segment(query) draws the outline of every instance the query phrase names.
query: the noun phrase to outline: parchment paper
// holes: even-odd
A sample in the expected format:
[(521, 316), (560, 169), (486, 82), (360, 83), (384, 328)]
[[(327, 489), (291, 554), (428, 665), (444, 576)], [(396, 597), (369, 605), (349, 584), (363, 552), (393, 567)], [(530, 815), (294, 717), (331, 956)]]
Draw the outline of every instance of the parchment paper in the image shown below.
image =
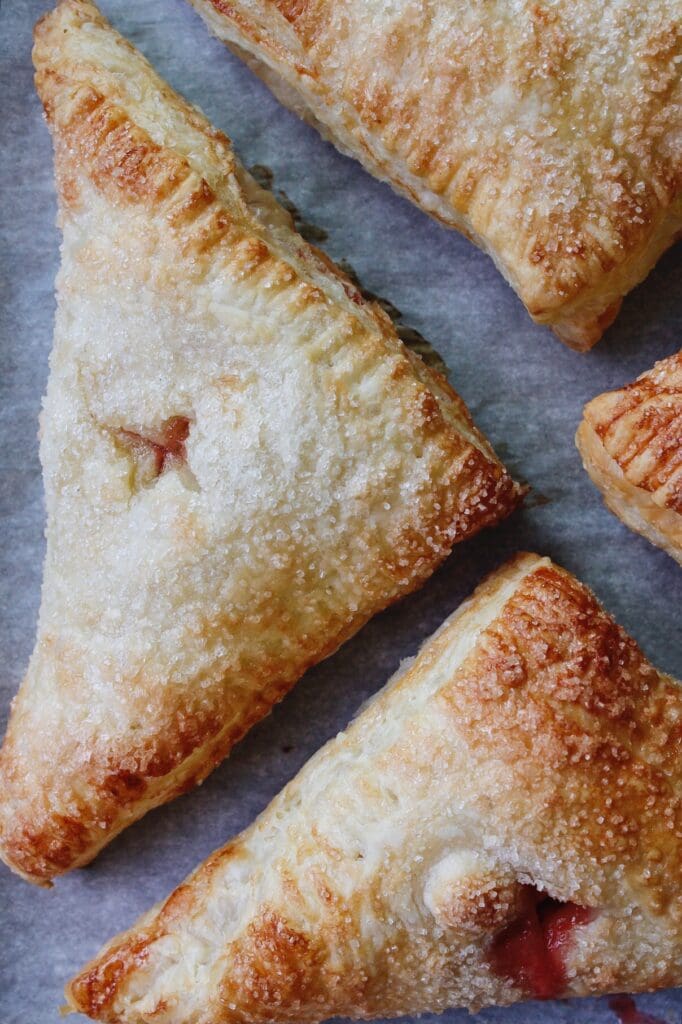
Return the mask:
[[(213, 38), (183, 0), (103, 0), (104, 13), (146, 54), (169, 82), (202, 108), (232, 139), (246, 164), (266, 164), (308, 221), (328, 231), (325, 247), (334, 258), (348, 258), (368, 288), (394, 302), (406, 322), (430, 340), (446, 360), (452, 380), (511, 469), (535, 489), (525, 509), (501, 527), (457, 548), (447, 564), (420, 592), (376, 619), (332, 658), (309, 673), (272, 716), (255, 729), (200, 789), (152, 813), (109, 846), (91, 867), (61, 878), (50, 892), (31, 887), (0, 866), (0, 1024), (50, 1024), (57, 1021), (63, 983), (109, 938), (173, 888), (202, 858), (248, 824), (323, 741), (343, 727), (354, 712), (488, 572), (520, 548), (547, 553), (587, 582), (657, 665), (682, 679), (682, 645), (678, 628), (682, 573), (670, 558), (627, 530), (607, 511), (582, 468), (572, 440), (583, 404), (598, 392), (624, 383), (682, 344), (681, 249), (666, 254), (648, 280), (628, 298), (614, 328), (592, 353), (581, 356), (566, 349), (547, 331), (534, 326), (489, 259), (462, 238), (443, 229), (333, 149), (276, 102), (265, 88)], [(36, 431), (51, 339), (58, 250), (50, 141), (33, 87), (30, 54), (32, 24), (48, 8), (44, 0), (1, 0), (0, 17), (2, 245), (0, 506), (1, 536), (0, 728), (32, 648), (43, 557), (43, 508)], [(479, 1019), (490, 1024), (605, 1024), (616, 1021), (603, 999), (486, 1010)], [(682, 1022), (682, 992), (639, 997), (638, 1006), (669, 1022)], [(449, 1024), (469, 1019), (464, 1011), (451, 1011), (442, 1019)]]

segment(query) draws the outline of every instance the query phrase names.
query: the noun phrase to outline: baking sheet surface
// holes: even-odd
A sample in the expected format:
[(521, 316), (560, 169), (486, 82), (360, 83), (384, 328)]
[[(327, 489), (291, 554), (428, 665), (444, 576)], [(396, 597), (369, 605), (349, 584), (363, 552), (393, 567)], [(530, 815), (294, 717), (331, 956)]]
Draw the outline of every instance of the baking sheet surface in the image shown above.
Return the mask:
[[(200, 789), (149, 815), (110, 845), (91, 867), (60, 879), (50, 892), (28, 886), (0, 865), (0, 1024), (50, 1024), (57, 1021), (63, 983), (110, 937), (164, 895), (214, 848), (247, 825), (323, 741), (342, 728), (354, 712), (488, 572), (520, 548), (548, 554), (586, 581), (657, 665), (682, 679), (682, 650), (678, 616), (682, 595), (682, 572), (670, 558), (630, 532), (608, 513), (582, 468), (572, 440), (583, 404), (598, 392), (627, 382), (682, 344), (681, 247), (668, 253), (645, 283), (626, 300), (618, 321), (594, 351), (582, 356), (565, 349), (548, 331), (535, 326), (488, 259), (464, 239), (442, 228), (342, 156), (278, 104), (263, 85), (213, 38), (183, 0), (102, 0), (103, 12), (148, 56), (163, 75), (231, 136), (245, 164), (267, 166), (307, 220), (328, 233), (324, 245), (333, 258), (350, 260), (366, 287), (394, 302), (408, 323), (432, 342), (448, 364), (451, 379), (510, 468), (534, 489), (525, 509), (499, 528), (462, 545), (422, 591), (377, 618), (330, 660), (311, 671), (276, 711), (249, 735)], [(2, 434), (0, 453), (0, 646), (0, 728), (32, 648), (43, 558), (43, 509), (36, 431), (51, 339), (58, 246), (50, 141), (33, 87), (30, 54), (32, 24), (48, 7), (42, 0), (1, 0), (0, 17), (1, 248), (0, 371)], [(483, 1012), (478, 1019), (489, 1024), (604, 1024), (616, 1021), (604, 999), (529, 1005)], [(682, 991), (637, 998), (638, 1007), (668, 1022), (682, 1022)], [(453, 1010), (440, 1019), (446, 1024), (468, 1021), (468, 1013)]]

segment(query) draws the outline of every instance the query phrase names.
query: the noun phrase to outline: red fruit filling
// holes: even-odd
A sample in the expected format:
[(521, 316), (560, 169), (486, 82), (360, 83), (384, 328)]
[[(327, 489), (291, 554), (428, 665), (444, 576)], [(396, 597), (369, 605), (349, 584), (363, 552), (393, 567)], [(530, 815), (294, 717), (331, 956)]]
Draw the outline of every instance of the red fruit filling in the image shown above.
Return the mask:
[(618, 1018), (621, 1024), (665, 1024), (660, 1019), (638, 1010), (632, 998), (626, 995), (619, 995), (611, 997), (608, 1003), (609, 1007)]
[(536, 999), (553, 999), (562, 996), (566, 983), (565, 956), (576, 928), (588, 924), (595, 916), (595, 910), (567, 902), (560, 902), (529, 886), (526, 891), (526, 910), (496, 936), (491, 947), (490, 960), (493, 971), (500, 976), (504, 977)]

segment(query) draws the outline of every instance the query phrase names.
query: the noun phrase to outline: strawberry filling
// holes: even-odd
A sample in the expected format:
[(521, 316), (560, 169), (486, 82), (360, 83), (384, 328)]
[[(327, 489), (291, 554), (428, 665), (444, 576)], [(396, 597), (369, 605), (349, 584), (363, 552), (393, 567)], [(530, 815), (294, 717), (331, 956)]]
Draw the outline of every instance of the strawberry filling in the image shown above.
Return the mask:
[(536, 999), (552, 999), (562, 996), (566, 983), (565, 956), (575, 929), (593, 920), (595, 913), (592, 909), (579, 906), (570, 902), (562, 903), (529, 886), (527, 890), (527, 909), (494, 938), (489, 959), (493, 970), (499, 976), (504, 977)]
[(609, 1007), (618, 1018), (621, 1024), (665, 1024), (660, 1019), (638, 1010), (632, 998), (626, 995), (618, 995), (612, 997), (608, 1002)]

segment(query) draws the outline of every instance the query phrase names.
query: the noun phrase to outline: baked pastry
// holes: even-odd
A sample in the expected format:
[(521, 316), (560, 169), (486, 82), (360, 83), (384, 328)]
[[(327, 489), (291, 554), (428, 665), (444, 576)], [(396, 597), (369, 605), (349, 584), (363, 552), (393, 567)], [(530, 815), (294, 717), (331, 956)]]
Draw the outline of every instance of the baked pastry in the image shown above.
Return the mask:
[(682, 228), (682, 16), (678, 0), (606, 0), (605, 4), (586, 0), (523, 0), (512, 5), (463, 0), (434, 3), (301, 0), (190, 0), (217, 36), (233, 48), (264, 79), (281, 101), (312, 123), (343, 152), (358, 158), (370, 172), (385, 180), (445, 224), (457, 228), (488, 252), (536, 321), (551, 327), (568, 346), (590, 349), (615, 317), (625, 294), (645, 277)]
[(586, 470), (603, 495), (607, 505), (626, 525), (666, 551), (682, 565), (682, 351), (661, 361), (631, 384), (621, 389), (599, 395), (586, 406), (575, 438)]
[(68, 1005), (97, 1019), (120, 1024), (306, 1024), (330, 1017), (381, 1018), (542, 998), (649, 989), (682, 983), (682, 692), (675, 681), (657, 672), (583, 585), (547, 559), (525, 553), (491, 576), (339, 736), (320, 750), (250, 828), (215, 853), (166, 900), (111, 943), (67, 986)]
[(113, 943), (68, 986), (69, 1005), (103, 1021), (211, 1024), (320, 1020), (328, 1016), (375, 1017), (509, 1002), (515, 999), (654, 988), (682, 982), (682, 811), (678, 781), (682, 773), (682, 695), (675, 681), (657, 672), (584, 586), (546, 559), (523, 554), (488, 579), (351, 725), (314, 757), (249, 830), (210, 857), (168, 900)]
[(66, 0), (37, 27), (34, 53), (37, 85), (54, 138), (64, 244), (51, 375), (43, 413), (41, 447), (48, 515), (45, 573), (37, 643), (0, 753), (0, 853), (12, 868), (36, 882), (88, 861), (113, 835), (142, 814), (201, 780), (312, 664), (329, 655), (373, 614), (421, 583), (459, 541), (510, 512), (521, 494), (450, 386), (401, 344), (389, 319), (290, 227), (288, 215), (240, 168), (227, 139), (169, 88), (86, 0)]

